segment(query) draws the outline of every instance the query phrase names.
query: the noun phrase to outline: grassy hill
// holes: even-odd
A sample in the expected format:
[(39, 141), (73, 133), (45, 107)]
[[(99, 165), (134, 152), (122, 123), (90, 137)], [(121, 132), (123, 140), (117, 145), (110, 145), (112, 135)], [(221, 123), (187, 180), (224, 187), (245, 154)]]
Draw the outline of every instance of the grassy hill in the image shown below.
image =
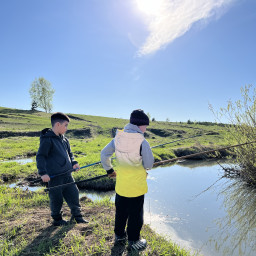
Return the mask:
[[(45, 128), (50, 126), (50, 114), (38, 111), (23, 110), (0, 107), (0, 176), (3, 181), (27, 178), (36, 176), (37, 171), (35, 162), (23, 165), (16, 163), (7, 163), (2, 161), (19, 158), (34, 157), (38, 149), (40, 131)], [(162, 147), (154, 148), (153, 153), (156, 161), (158, 161), (197, 152), (204, 149), (210, 149), (225, 144), (225, 136), (226, 132), (222, 125), (207, 122), (203, 123), (194, 123), (190, 124), (177, 122), (151, 122), (145, 135), (151, 146), (154, 146), (169, 142), (178, 141)], [(86, 115), (72, 114), (68, 114), (71, 120), (68, 131), (66, 135), (69, 139), (73, 153), (81, 166), (100, 161), (100, 152), (105, 145), (110, 142), (114, 136), (117, 129), (121, 129), (130, 121), (127, 119), (114, 118)], [(99, 164), (98, 166), (75, 173), (75, 178), (78, 180), (106, 173)], [(202, 136), (190, 139), (185, 139), (195, 135), (202, 135)], [(97, 183), (102, 190), (101, 184), (95, 181), (93, 187)]]

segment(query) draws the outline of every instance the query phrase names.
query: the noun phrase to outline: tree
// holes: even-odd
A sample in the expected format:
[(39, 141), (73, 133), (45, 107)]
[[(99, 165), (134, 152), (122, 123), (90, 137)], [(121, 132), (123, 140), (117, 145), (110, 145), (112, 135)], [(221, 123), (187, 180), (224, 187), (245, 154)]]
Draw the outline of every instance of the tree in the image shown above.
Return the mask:
[(38, 107), (43, 108), (47, 113), (51, 112), (52, 108), (52, 101), (53, 95), (55, 91), (52, 87), (50, 82), (43, 78), (44, 77), (39, 77), (39, 78), (34, 80), (31, 85), (30, 91), (30, 96), (32, 100), (32, 102), (35, 102), (36, 103)]
[(149, 119), (150, 120), (151, 120), (151, 116), (149, 112), (148, 111), (147, 115)]
[(36, 109), (38, 106), (37, 102), (35, 101), (33, 101), (31, 105), (31, 109), (32, 111), (36, 110)]
[(168, 118), (166, 118), (166, 122), (170, 122), (170, 119)]

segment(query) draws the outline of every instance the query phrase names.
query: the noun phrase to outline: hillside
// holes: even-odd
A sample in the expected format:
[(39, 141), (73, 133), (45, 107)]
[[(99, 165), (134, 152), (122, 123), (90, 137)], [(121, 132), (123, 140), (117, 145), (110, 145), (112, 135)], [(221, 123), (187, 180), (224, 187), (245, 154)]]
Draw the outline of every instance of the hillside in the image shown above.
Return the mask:
[[(40, 131), (45, 128), (50, 126), (50, 114), (44, 112), (14, 109), (0, 107), (0, 162), (0, 176), (3, 181), (7, 181), (23, 178), (35, 177), (37, 172), (35, 162), (22, 165), (15, 163), (8, 163), (2, 161), (19, 158), (35, 157), (38, 148)], [(175, 122), (151, 122), (145, 134), (146, 138), (152, 147), (168, 142), (177, 141), (162, 147), (158, 147), (153, 149), (154, 156), (156, 161), (167, 159), (192, 153), (205, 149), (210, 149), (225, 144), (225, 132), (223, 125), (219, 125), (212, 123), (194, 123), (190, 124)], [(66, 135), (69, 139), (73, 153), (81, 166), (95, 162), (100, 161), (100, 151), (114, 136), (116, 129), (122, 129), (129, 121), (125, 119), (75, 114), (68, 114), (71, 120), (68, 131)], [(79, 180), (92, 176), (105, 173), (101, 166), (96, 166), (79, 173), (75, 173), (75, 177)], [(196, 135), (201, 135), (200, 137), (185, 139)], [(198, 158), (205, 159), (206, 155)], [(225, 157), (227, 152), (222, 152)]]

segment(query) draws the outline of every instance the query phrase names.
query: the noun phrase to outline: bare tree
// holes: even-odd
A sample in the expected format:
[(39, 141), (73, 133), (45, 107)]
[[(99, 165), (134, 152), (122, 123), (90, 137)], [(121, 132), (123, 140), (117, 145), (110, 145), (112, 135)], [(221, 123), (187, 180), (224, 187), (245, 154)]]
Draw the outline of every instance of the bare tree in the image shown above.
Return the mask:
[(50, 82), (45, 79), (46, 78), (40, 77), (39, 78), (34, 80), (31, 85), (30, 91), (30, 94), (32, 101), (36, 103), (38, 107), (43, 108), (47, 113), (51, 112), (53, 106), (52, 105), (52, 101), (53, 95), (55, 91), (52, 87)]

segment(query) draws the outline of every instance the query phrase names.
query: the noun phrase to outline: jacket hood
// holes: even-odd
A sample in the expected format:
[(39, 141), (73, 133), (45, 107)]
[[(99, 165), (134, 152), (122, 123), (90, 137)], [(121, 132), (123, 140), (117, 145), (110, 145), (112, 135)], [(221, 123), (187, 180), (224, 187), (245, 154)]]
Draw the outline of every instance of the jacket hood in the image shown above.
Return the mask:
[(54, 138), (58, 137), (52, 130), (51, 128), (46, 128), (42, 130), (40, 135), (41, 139), (43, 137), (56, 137)]
[(143, 134), (143, 133), (139, 128), (138, 126), (130, 123), (128, 124), (124, 127), (124, 131), (126, 132), (133, 133), (139, 133)]

